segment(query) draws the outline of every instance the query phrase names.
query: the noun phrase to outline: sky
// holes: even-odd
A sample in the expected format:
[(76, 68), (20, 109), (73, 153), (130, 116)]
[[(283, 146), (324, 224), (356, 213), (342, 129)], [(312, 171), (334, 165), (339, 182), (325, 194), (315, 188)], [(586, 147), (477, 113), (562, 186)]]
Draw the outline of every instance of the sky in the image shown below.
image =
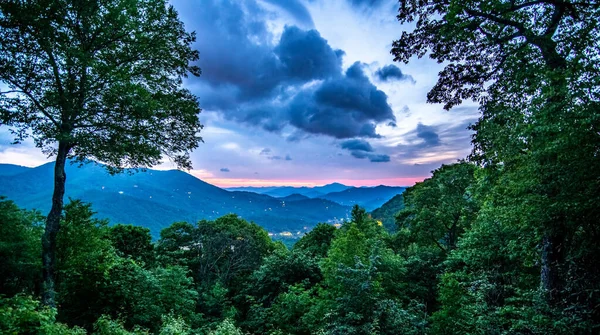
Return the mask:
[[(401, 36), (402, 31), (412, 29), (410, 25), (400, 25), (396, 20), (397, 0), (173, 0), (186, 29), (196, 31), (197, 40), (194, 46), (200, 53), (201, 77), (186, 78), (184, 85), (197, 96), (202, 110), (200, 118), (204, 128), (200, 134), (204, 141), (192, 154), (193, 176), (221, 187), (248, 186), (313, 186), (336, 182), (357, 186), (393, 185), (409, 186), (430, 176), (433, 169), (466, 157), (471, 151), (469, 124), (474, 123), (478, 116), (477, 106), (471, 102), (445, 112), (441, 105), (425, 103), (427, 92), (432, 88), (443, 65), (427, 58), (413, 59), (407, 64), (394, 62), (390, 51), (392, 42)], [(0, 163), (36, 166), (51, 160), (28, 142), (13, 146), (5, 129), (0, 134)], [(158, 168), (173, 168), (167, 162)]]

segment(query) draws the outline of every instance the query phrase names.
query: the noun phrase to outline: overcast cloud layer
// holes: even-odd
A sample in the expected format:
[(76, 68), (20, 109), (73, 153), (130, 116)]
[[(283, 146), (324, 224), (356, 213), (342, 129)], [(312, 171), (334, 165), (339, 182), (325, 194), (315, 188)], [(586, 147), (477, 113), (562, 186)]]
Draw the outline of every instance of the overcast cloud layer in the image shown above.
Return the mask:
[[(294, 185), (312, 185), (338, 181), (355, 185), (409, 185), (428, 176), (433, 169), (466, 156), (470, 150), (470, 134), (465, 128), (477, 118), (476, 106), (466, 106), (445, 113), (440, 106), (425, 104), (426, 94), (435, 82), (440, 66), (426, 59), (416, 60), (408, 65), (393, 63), (389, 52), (392, 41), (400, 36), (403, 29), (395, 20), (395, 0), (177, 0), (173, 2), (188, 30), (196, 30), (202, 77), (188, 79), (184, 84), (199, 98), (202, 109), (201, 119), (205, 126), (202, 135), (205, 141), (192, 155), (195, 175), (209, 182), (224, 186), (285, 184)], [(45, 157), (29, 145), (11, 146), (5, 129), (0, 134), (0, 162), (33, 166), (45, 161)]]

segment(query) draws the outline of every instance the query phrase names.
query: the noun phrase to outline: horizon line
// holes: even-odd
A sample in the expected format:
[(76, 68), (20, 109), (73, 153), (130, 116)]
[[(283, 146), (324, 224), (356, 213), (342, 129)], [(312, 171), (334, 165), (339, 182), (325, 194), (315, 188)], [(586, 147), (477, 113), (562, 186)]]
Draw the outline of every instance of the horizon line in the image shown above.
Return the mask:
[[(180, 171), (188, 174), (197, 179), (223, 189), (234, 188), (253, 187), (257, 188), (278, 187), (295, 187), (293, 188), (305, 187), (309, 188), (320, 187), (335, 183), (350, 187), (374, 187), (378, 186), (401, 187), (409, 187), (429, 177), (430, 176), (414, 177), (380, 178), (372, 179), (314, 179), (310, 180), (288, 179), (270, 179), (248, 178), (218, 178), (205, 176), (201, 178), (202, 170), (183, 170), (170, 167), (161, 169), (159, 165), (149, 168), (144, 169), (159, 171)], [(37, 165), (25, 165), (10, 163), (0, 162), (0, 164), (19, 166), (29, 168), (37, 168), (47, 164), (52, 164), (56, 161), (50, 161)], [(89, 160), (95, 164), (107, 165), (103, 163)]]

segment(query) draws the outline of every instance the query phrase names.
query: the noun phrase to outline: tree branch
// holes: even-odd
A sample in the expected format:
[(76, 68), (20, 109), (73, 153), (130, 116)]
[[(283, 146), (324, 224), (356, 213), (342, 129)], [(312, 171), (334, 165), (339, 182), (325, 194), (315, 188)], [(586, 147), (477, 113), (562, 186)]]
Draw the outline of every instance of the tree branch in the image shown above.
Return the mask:
[(21, 90), (21, 93), (25, 94), (35, 106), (39, 109), (41, 113), (45, 116), (58, 128), (60, 128), (60, 123), (56, 121), (53, 117), (46, 109), (31, 93), (27, 91), (20, 85), (14, 81), (8, 78), (1, 78), (4, 80), (8, 82), (15, 87), (16, 87)]

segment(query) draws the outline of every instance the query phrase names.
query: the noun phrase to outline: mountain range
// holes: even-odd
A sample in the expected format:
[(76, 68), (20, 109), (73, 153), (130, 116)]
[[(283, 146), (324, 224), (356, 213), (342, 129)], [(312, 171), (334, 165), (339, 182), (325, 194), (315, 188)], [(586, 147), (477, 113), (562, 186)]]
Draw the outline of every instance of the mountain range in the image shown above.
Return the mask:
[[(358, 188), (335, 183), (316, 188), (273, 187), (260, 193), (241, 188), (225, 190), (205, 182), (185, 172), (177, 170), (161, 171), (149, 169), (143, 172), (128, 170), (121, 174), (111, 175), (100, 164), (90, 163), (82, 166), (67, 164), (66, 171), (67, 176), (66, 197), (90, 202), (98, 217), (109, 219), (111, 223), (128, 223), (148, 227), (156, 239), (161, 229), (177, 221), (194, 222), (201, 219), (213, 219), (229, 213), (235, 213), (262, 226), (270, 232), (276, 233), (288, 231), (298, 234), (310, 229), (319, 222), (335, 223), (349, 218), (352, 204), (364, 206), (369, 210), (379, 206), (400, 192), (405, 188), (381, 186), (370, 188)], [(54, 163), (48, 163), (34, 168), (5, 164), (0, 164), (0, 193), (24, 208), (37, 209), (46, 214), (50, 207), (53, 188), (53, 177)], [(316, 192), (322, 195), (315, 197)]]
[(322, 186), (310, 187), (292, 187), (288, 186), (276, 187), (242, 187), (226, 188), (230, 191), (244, 191), (267, 195), (284, 200), (317, 198), (329, 200), (345, 206), (353, 206), (357, 204), (369, 211), (373, 210), (380, 207), (394, 196), (403, 192), (406, 187), (396, 187), (380, 185), (375, 187), (354, 187), (345, 185), (338, 183), (333, 183)]
[(337, 183), (333, 183), (322, 186), (310, 187), (293, 187), (289, 186), (273, 187), (242, 187), (226, 188), (230, 191), (244, 191), (268, 195), (279, 198), (297, 194), (305, 196), (309, 198), (317, 198), (329, 193), (343, 191), (353, 187)]

